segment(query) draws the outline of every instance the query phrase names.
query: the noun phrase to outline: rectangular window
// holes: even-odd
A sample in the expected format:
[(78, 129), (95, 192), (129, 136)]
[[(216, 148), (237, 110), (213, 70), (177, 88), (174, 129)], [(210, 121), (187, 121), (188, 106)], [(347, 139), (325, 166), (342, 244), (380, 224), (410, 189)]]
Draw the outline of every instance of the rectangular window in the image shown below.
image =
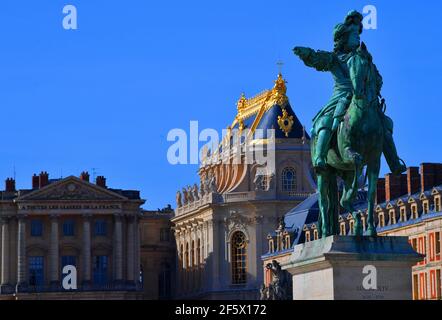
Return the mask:
[(435, 260), (440, 261), (441, 259), (441, 232), (435, 232)]
[(42, 256), (30, 256), (29, 259), (29, 285), (32, 287), (44, 285), (44, 257)]
[(432, 299), (436, 298), (436, 270), (430, 270), (430, 296)]
[(425, 274), (424, 272), (419, 274), (419, 282), (420, 294), (419, 298), (422, 300), (426, 299), (426, 292), (427, 294), (426, 285), (426, 272)]
[(419, 298), (419, 291), (418, 276), (419, 275), (415, 274), (413, 276), (413, 300), (418, 300)]
[(37, 219), (33, 219), (32, 221), (31, 219), (31, 236), (35, 237), (39, 237), (42, 236), (43, 230), (43, 224), (41, 220)]
[(428, 201), (424, 201), (426, 202), (423, 202), (423, 213), (426, 214), (429, 212), (429, 205)]
[(406, 209), (407, 208), (403, 207), (400, 209), (400, 213), (401, 217), (400, 218), (401, 222), (406, 222), (407, 220), (406, 213)]
[(441, 271), (442, 270), (438, 269), (436, 271), (436, 297), (437, 299), (441, 299), (442, 294), (441, 293), (442, 288), (441, 287)]
[(417, 219), (418, 217), (417, 205), (412, 205), (411, 208), (412, 213), (412, 217), (413, 219)]
[(96, 220), (94, 226), (94, 235), (97, 236), (106, 236), (107, 232), (107, 225), (105, 220)]
[(441, 199), (439, 195), (438, 197), (436, 197), (434, 198), (435, 206), (435, 211), (437, 212), (441, 211)]
[(63, 235), (66, 236), (74, 236), (74, 232), (75, 222), (72, 220), (67, 220), (63, 222)]
[(103, 285), (107, 283), (108, 279), (108, 256), (94, 256), (93, 259), (93, 282), (94, 284)]
[(429, 261), (434, 261), (435, 259), (435, 238), (434, 233), (430, 233), (429, 236)]

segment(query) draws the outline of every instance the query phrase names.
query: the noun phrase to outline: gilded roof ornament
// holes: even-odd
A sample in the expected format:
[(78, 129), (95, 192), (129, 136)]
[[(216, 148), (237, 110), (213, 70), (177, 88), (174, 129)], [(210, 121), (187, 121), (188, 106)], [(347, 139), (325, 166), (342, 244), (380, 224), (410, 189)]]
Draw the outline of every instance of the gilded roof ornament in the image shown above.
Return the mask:
[(242, 93), (240, 98), (239, 99), (237, 103), (237, 107), (238, 113), (240, 113), (246, 108), (247, 104), (247, 100), (244, 94), (245, 93)]
[(287, 89), (285, 83), (286, 85), (286, 82), (283, 78), (281, 73), (279, 73), (277, 79), (275, 80), (275, 84), (272, 90), (272, 102), (282, 107), (286, 106), (285, 105), (288, 101), (286, 94)]
[(278, 121), (277, 121), (280, 128), (285, 134), (285, 135), (287, 138), (292, 129), (294, 123), (293, 116), (291, 115), (289, 116), (285, 108), (283, 108), (282, 111), (283, 112), (282, 116), (278, 116)]

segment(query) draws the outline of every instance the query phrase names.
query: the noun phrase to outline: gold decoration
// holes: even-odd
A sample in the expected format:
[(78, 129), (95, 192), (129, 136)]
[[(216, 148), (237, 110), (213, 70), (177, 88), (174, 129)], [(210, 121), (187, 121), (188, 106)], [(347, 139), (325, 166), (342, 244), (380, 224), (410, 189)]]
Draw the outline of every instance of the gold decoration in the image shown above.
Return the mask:
[(280, 128), (285, 134), (286, 137), (288, 137), (288, 134), (291, 132), (293, 124), (294, 124), (293, 116), (288, 116), (288, 114), (285, 108), (283, 108), (282, 111), (283, 112), (282, 116), (278, 116), (278, 124)]
[(237, 106), (238, 114), (242, 114), (241, 113), (247, 106), (247, 100), (244, 94), (245, 93), (242, 93), (240, 98), (237, 103)]
[(241, 132), (245, 127), (245, 125), (242, 119), (240, 118), (238, 122), (239, 122), (239, 126), (238, 127), (240, 131)]
[(283, 78), (281, 73), (279, 73), (277, 79), (276, 81), (275, 79), (275, 84), (272, 90), (272, 102), (282, 107), (284, 107), (288, 101), (286, 94), (287, 89), (285, 84), (286, 82)]

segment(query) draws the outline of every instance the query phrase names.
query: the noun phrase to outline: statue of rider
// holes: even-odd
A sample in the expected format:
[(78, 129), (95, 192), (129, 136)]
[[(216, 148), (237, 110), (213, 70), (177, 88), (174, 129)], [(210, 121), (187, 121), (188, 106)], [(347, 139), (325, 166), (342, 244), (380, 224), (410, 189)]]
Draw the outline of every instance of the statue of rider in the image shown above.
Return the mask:
[[(312, 138), (317, 138), (316, 149), (312, 150), (313, 158), (313, 165), (316, 170), (320, 170), (325, 168), (327, 164), (326, 159), (331, 140), (345, 114), (348, 107), (355, 93), (350, 76), (349, 65), (352, 57), (356, 54), (361, 45), (360, 38), (363, 28), (362, 23), (363, 17), (358, 11), (352, 11), (347, 14), (344, 23), (338, 23), (334, 29), (334, 48), (333, 52), (322, 51), (304, 47), (294, 47), (293, 52), (300, 57), (307, 66), (312, 67), (319, 71), (328, 71), (332, 73), (335, 84), (333, 94), (329, 101), (318, 113), (313, 119)], [(384, 127), (384, 135), (383, 152), (392, 173), (399, 174), (406, 170), (405, 163), (398, 156), (394, 141), (392, 136), (393, 132), (393, 120), (384, 114), (384, 110), (380, 110), (380, 113)], [(377, 69), (376, 70), (378, 97), (381, 99), (380, 108), (384, 107), (384, 101), (381, 96), (380, 92), (382, 87), (382, 78)]]

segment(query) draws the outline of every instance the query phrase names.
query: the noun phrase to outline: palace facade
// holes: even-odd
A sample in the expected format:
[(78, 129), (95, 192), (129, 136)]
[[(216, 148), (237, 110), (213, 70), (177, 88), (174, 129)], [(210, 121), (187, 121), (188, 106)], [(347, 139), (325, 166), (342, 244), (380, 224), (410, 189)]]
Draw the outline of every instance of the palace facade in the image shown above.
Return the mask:
[(141, 244), (140, 251), (143, 290), (144, 294), (142, 298), (155, 300), (160, 299), (171, 299), (175, 296), (176, 282), (176, 249), (174, 235), (172, 228), (171, 218), (174, 216), (174, 210), (169, 206), (165, 208), (156, 210), (143, 210), (140, 222), (140, 240)]
[[(136, 299), (142, 297), (142, 286), (140, 282), (140, 249), (139, 222), (142, 215), (140, 206), (145, 202), (140, 198), (139, 191), (115, 189), (106, 186), (106, 179), (102, 176), (97, 177), (95, 183), (90, 183), (88, 172), (83, 172), (78, 179), (74, 176), (58, 179), (49, 179), (48, 173), (43, 172), (32, 177), (32, 188), (16, 190), (14, 179), (7, 178), (5, 190), (1, 191), (0, 210), (1, 225), (0, 248), (1, 299)], [(74, 291), (63, 287), (63, 269), (65, 265), (75, 266), (77, 287)]]
[[(410, 243), (417, 252), (425, 255), (425, 259), (414, 266), (412, 272), (412, 291), (409, 296), (416, 300), (423, 299), (437, 300), (442, 298), (441, 276), (442, 270), (441, 250), (442, 224), (442, 163), (422, 163), (419, 167), (409, 167), (406, 174), (396, 176), (389, 174), (378, 180), (377, 201), (375, 219), (379, 236), (408, 236)], [(265, 266), (275, 260), (283, 265), (290, 257), (293, 246), (300, 243), (318, 240), (318, 228), (317, 221), (319, 212), (318, 205), (318, 196), (316, 192), (298, 206), (286, 213), (284, 219), (273, 232), (268, 234), (268, 251), (263, 257), (264, 286), (268, 287), (272, 279), (271, 271)], [(352, 235), (354, 221), (352, 215), (342, 211), (339, 216), (340, 230), (340, 235)], [(355, 208), (360, 212), (365, 231), (366, 207), (366, 190), (360, 190)]]
[[(206, 152), (199, 170), (200, 185), (186, 188), (177, 194), (177, 206), (173, 220), (177, 252), (178, 272), (177, 298), (216, 299), (258, 299), (263, 275), (261, 256), (266, 252), (267, 234), (273, 229), (275, 224), (283, 214), (304, 200), (314, 191), (316, 186), (312, 174), (310, 155), (309, 137), (293, 111), (286, 95), (286, 84), (280, 73), (273, 88), (249, 99), (242, 95), (237, 104), (237, 112), (221, 144), (216, 148)], [(273, 153), (273, 167), (266, 166), (256, 161), (246, 161), (249, 146), (255, 147), (254, 152), (260, 152), (268, 156)], [(232, 132), (247, 133), (247, 139), (238, 139), (236, 145)], [(234, 161), (238, 155), (241, 161)], [(256, 133), (261, 129), (262, 135)]]

